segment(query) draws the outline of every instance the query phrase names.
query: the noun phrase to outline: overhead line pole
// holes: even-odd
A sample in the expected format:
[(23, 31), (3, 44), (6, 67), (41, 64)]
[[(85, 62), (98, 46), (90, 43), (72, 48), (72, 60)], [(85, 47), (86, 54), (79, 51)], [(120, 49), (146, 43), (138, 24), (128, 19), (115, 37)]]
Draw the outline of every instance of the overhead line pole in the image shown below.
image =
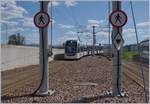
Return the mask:
[(50, 56), (52, 56), (53, 52), (53, 47), (52, 40), (53, 28), (53, 7), (52, 0), (51, 1), (51, 21), (50, 19), (51, 23), (50, 21), (51, 25), (51, 47), (50, 52), (51, 50)]
[(110, 10), (110, 1), (108, 1), (108, 29), (109, 27), (108, 39), (109, 47), (108, 52), (108, 56), (112, 57), (111, 56), (111, 51), (110, 40), (111, 36), (109, 35), (111, 35), (110, 28), (109, 18)]
[(95, 55), (95, 49), (96, 39), (96, 35), (94, 34), (96, 34), (95, 30), (96, 26), (92, 26), (93, 30), (93, 53), (91, 54)]

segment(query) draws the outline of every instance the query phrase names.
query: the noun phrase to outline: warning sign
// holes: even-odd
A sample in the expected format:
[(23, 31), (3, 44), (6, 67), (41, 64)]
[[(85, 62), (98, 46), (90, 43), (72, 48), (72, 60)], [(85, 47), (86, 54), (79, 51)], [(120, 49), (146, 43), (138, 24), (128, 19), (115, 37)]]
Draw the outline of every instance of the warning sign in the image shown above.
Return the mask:
[(116, 10), (112, 12), (109, 17), (109, 20), (113, 27), (120, 27), (124, 26), (127, 22), (127, 16), (125, 12), (121, 10)]
[(120, 51), (120, 49), (123, 45), (124, 41), (121, 35), (121, 34), (118, 33), (114, 38), (113, 41), (114, 45), (118, 51), (119, 49)]
[(35, 26), (39, 28), (43, 28), (47, 27), (50, 21), (50, 17), (49, 17), (48, 13), (44, 12), (38, 12), (34, 17), (34, 22)]

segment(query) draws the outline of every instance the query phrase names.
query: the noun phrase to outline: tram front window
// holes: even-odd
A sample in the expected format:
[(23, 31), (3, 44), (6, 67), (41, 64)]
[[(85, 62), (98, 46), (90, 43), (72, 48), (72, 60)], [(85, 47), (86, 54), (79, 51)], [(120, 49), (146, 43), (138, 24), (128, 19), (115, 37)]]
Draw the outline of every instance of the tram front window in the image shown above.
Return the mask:
[(66, 43), (66, 48), (65, 46), (66, 49), (65, 50), (67, 54), (71, 55), (75, 55), (75, 54), (77, 51), (77, 42), (69, 41), (67, 42)]

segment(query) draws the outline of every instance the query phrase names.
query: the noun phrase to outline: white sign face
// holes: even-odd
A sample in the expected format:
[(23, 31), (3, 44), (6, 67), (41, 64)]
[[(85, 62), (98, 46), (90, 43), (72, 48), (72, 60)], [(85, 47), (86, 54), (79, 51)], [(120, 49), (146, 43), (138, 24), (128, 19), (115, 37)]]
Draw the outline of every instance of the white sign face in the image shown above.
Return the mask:
[(109, 19), (110, 23), (115, 27), (121, 27), (125, 25), (127, 21), (127, 17), (126, 13), (120, 10), (115, 10), (117, 11), (114, 11), (110, 14)]
[(49, 15), (45, 12), (38, 12), (34, 17), (34, 24), (39, 28), (43, 28), (47, 27), (50, 21), (50, 19)]
[(121, 50), (120, 49), (123, 45), (124, 41), (121, 35), (121, 34), (118, 33), (113, 40), (113, 42), (117, 50)]

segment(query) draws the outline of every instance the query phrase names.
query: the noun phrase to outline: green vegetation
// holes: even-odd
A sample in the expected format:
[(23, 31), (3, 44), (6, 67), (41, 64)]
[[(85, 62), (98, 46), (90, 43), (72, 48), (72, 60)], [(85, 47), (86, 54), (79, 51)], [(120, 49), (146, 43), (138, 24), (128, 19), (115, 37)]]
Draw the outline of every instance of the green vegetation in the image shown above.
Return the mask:
[(123, 59), (128, 60), (133, 60), (139, 56), (138, 52), (132, 51), (123, 51), (123, 55), (122, 53), (123, 57), (122, 55)]
[(14, 34), (10, 36), (9, 35), (9, 39), (8, 44), (15, 45), (24, 45), (25, 43), (25, 37), (21, 36), (18, 32), (17, 36), (16, 34)]

